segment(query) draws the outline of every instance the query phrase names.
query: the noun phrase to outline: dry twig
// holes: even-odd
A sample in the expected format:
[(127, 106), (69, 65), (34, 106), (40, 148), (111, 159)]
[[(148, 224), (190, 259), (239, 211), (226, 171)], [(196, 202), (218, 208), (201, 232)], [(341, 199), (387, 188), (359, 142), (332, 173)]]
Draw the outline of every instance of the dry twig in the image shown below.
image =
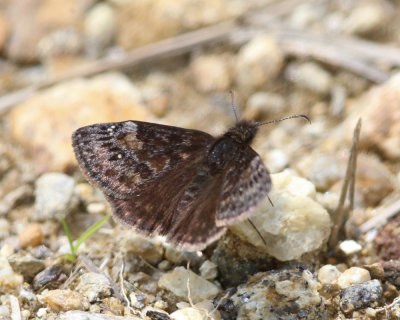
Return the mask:
[(0, 113), (4, 113), (12, 106), (30, 97), (39, 90), (72, 78), (92, 76), (106, 71), (126, 69), (134, 66), (152, 61), (187, 53), (199, 46), (213, 44), (219, 42), (228, 40), (232, 33), (236, 27), (234, 21), (228, 21), (213, 26), (200, 29), (144, 46), (133, 50), (117, 59), (115, 58), (109, 58), (99, 59), (87, 64), (78, 67), (57, 77), (43, 81), (30, 87), (15, 91), (0, 98)]
[(381, 226), (386, 223), (387, 220), (395, 215), (400, 212), (400, 200), (398, 200), (392, 204), (386, 208), (385, 208), (380, 212), (376, 215), (364, 223), (359, 227), (359, 232), (361, 233), (365, 233), (374, 228), (380, 227)]
[[(328, 243), (328, 247), (331, 248), (335, 247), (338, 241), (339, 232), (342, 228), (346, 220), (347, 212), (351, 212), (353, 210), (354, 200), (354, 192), (355, 184), (356, 168), (358, 149), (359, 137), (361, 129), (361, 119), (359, 119), (353, 133), (353, 141), (346, 171), (344, 182), (342, 188), (338, 205), (333, 216), (333, 225), (330, 237)], [(345, 202), (348, 192), (350, 205), (347, 211), (345, 207)]]

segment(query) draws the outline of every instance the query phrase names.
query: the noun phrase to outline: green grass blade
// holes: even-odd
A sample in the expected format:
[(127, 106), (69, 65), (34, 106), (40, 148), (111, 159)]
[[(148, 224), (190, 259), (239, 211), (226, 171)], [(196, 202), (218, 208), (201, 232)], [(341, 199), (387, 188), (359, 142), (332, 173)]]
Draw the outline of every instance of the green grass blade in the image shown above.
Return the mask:
[(61, 218), (61, 222), (66, 235), (67, 236), (71, 251), (72, 256), (76, 255), (75, 254), (75, 252), (74, 248), (73, 243), (69, 229), (64, 218)]
[(77, 262), (76, 261), (76, 259), (74, 255), (70, 254), (67, 254), (63, 256), (63, 257), (73, 263)]
[(74, 252), (77, 252), (78, 249), (81, 244), (93, 234), (106, 222), (107, 222), (110, 217), (108, 214), (107, 216), (102, 219), (94, 224), (83, 233), (76, 242), (74, 246)]

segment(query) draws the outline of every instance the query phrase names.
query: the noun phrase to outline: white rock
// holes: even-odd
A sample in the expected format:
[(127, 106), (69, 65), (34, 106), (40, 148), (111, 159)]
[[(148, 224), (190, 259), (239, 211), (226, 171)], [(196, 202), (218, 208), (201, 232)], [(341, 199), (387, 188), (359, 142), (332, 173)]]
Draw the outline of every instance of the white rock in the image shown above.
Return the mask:
[(107, 207), (105, 203), (99, 202), (94, 202), (87, 205), (87, 209), (88, 213), (94, 214), (98, 214), (105, 213), (107, 209)]
[(220, 320), (221, 318), (220, 314), (216, 309), (214, 312), (214, 307), (212, 303), (208, 300), (204, 300), (193, 307), (189, 307), (178, 310), (174, 312), (170, 315), (171, 319), (178, 320), (202, 320), (206, 319), (211, 320)]
[(314, 185), (310, 182), (302, 178), (296, 176), (288, 170), (283, 171), (285, 172), (271, 175), (272, 181), (272, 188), (269, 196), (273, 204), (273, 208), (268, 201), (263, 201), (251, 220), (268, 244), (267, 249), (260, 237), (247, 221), (245, 221), (230, 228), (233, 232), (246, 241), (261, 249), (266, 250), (269, 254), (282, 261), (297, 259), (301, 257), (304, 253), (313, 251), (318, 249), (326, 242), (330, 232), (330, 218), (328, 212), (318, 203), (314, 200), (316, 193)]
[(207, 260), (203, 262), (199, 269), (202, 278), (203, 278), (207, 280), (212, 280), (216, 278), (218, 272), (217, 269), (217, 265), (212, 262), (208, 260)]
[(362, 250), (362, 246), (360, 244), (353, 240), (346, 240), (342, 242), (341, 242), (339, 246), (339, 248), (345, 255), (349, 256), (359, 252)]
[(351, 267), (343, 272), (343, 274), (339, 277), (338, 282), (339, 287), (342, 289), (346, 288), (354, 284), (360, 284), (365, 282), (371, 280), (371, 277), (369, 271), (365, 269), (357, 267)]
[(318, 272), (318, 279), (321, 283), (326, 284), (335, 284), (342, 273), (333, 265), (328, 264), (321, 267)]
[(38, 318), (42, 318), (42, 317), (46, 316), (48, 309), (49, 308), (39, 308), (36, 314), (36, 315)]
[(212, 283), (202, 278), (191, 271), (188, 272), (184, 267), (177, 267), (172, 271), (163, 275), (160, 279), (158, 283), (159, 286), (168, 290), (172, 292), (177, 296), (181, 298), (188, 299), (187, 283), (188, 279), (188, 275), (190, 274), (189, 281), (191, 300), (195, 303), (205, 299), (214, 298), (219, 292), (219, 288)]

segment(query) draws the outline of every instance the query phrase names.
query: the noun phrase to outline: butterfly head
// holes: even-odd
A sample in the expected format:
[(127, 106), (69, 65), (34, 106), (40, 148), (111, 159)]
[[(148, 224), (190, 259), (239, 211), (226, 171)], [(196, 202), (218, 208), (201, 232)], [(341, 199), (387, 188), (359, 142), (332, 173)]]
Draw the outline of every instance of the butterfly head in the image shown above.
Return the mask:
[(252, 141), (256, 134), (258, 130), (258, 128), (257, 123), (251, 120), (241, 120), (237, 122), (235, 126), (229, 129), (225, 135), (230, 137), (239, 142), (240, 143), (251, 144)]

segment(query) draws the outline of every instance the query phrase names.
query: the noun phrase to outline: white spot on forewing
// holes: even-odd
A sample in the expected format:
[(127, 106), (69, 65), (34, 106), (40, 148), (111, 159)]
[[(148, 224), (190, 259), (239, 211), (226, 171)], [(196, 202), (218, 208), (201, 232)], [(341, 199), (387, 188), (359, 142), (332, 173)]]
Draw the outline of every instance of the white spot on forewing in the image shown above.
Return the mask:
[(118, 154), (117, 158), (118, 157), (120, 159), (123, 157), (122, 154)]
[(129, 121), (124, 123), (124, 129), (129, 132), (135, 133), (137, 130), (137, 123), (136, 125), (133, 121)]

